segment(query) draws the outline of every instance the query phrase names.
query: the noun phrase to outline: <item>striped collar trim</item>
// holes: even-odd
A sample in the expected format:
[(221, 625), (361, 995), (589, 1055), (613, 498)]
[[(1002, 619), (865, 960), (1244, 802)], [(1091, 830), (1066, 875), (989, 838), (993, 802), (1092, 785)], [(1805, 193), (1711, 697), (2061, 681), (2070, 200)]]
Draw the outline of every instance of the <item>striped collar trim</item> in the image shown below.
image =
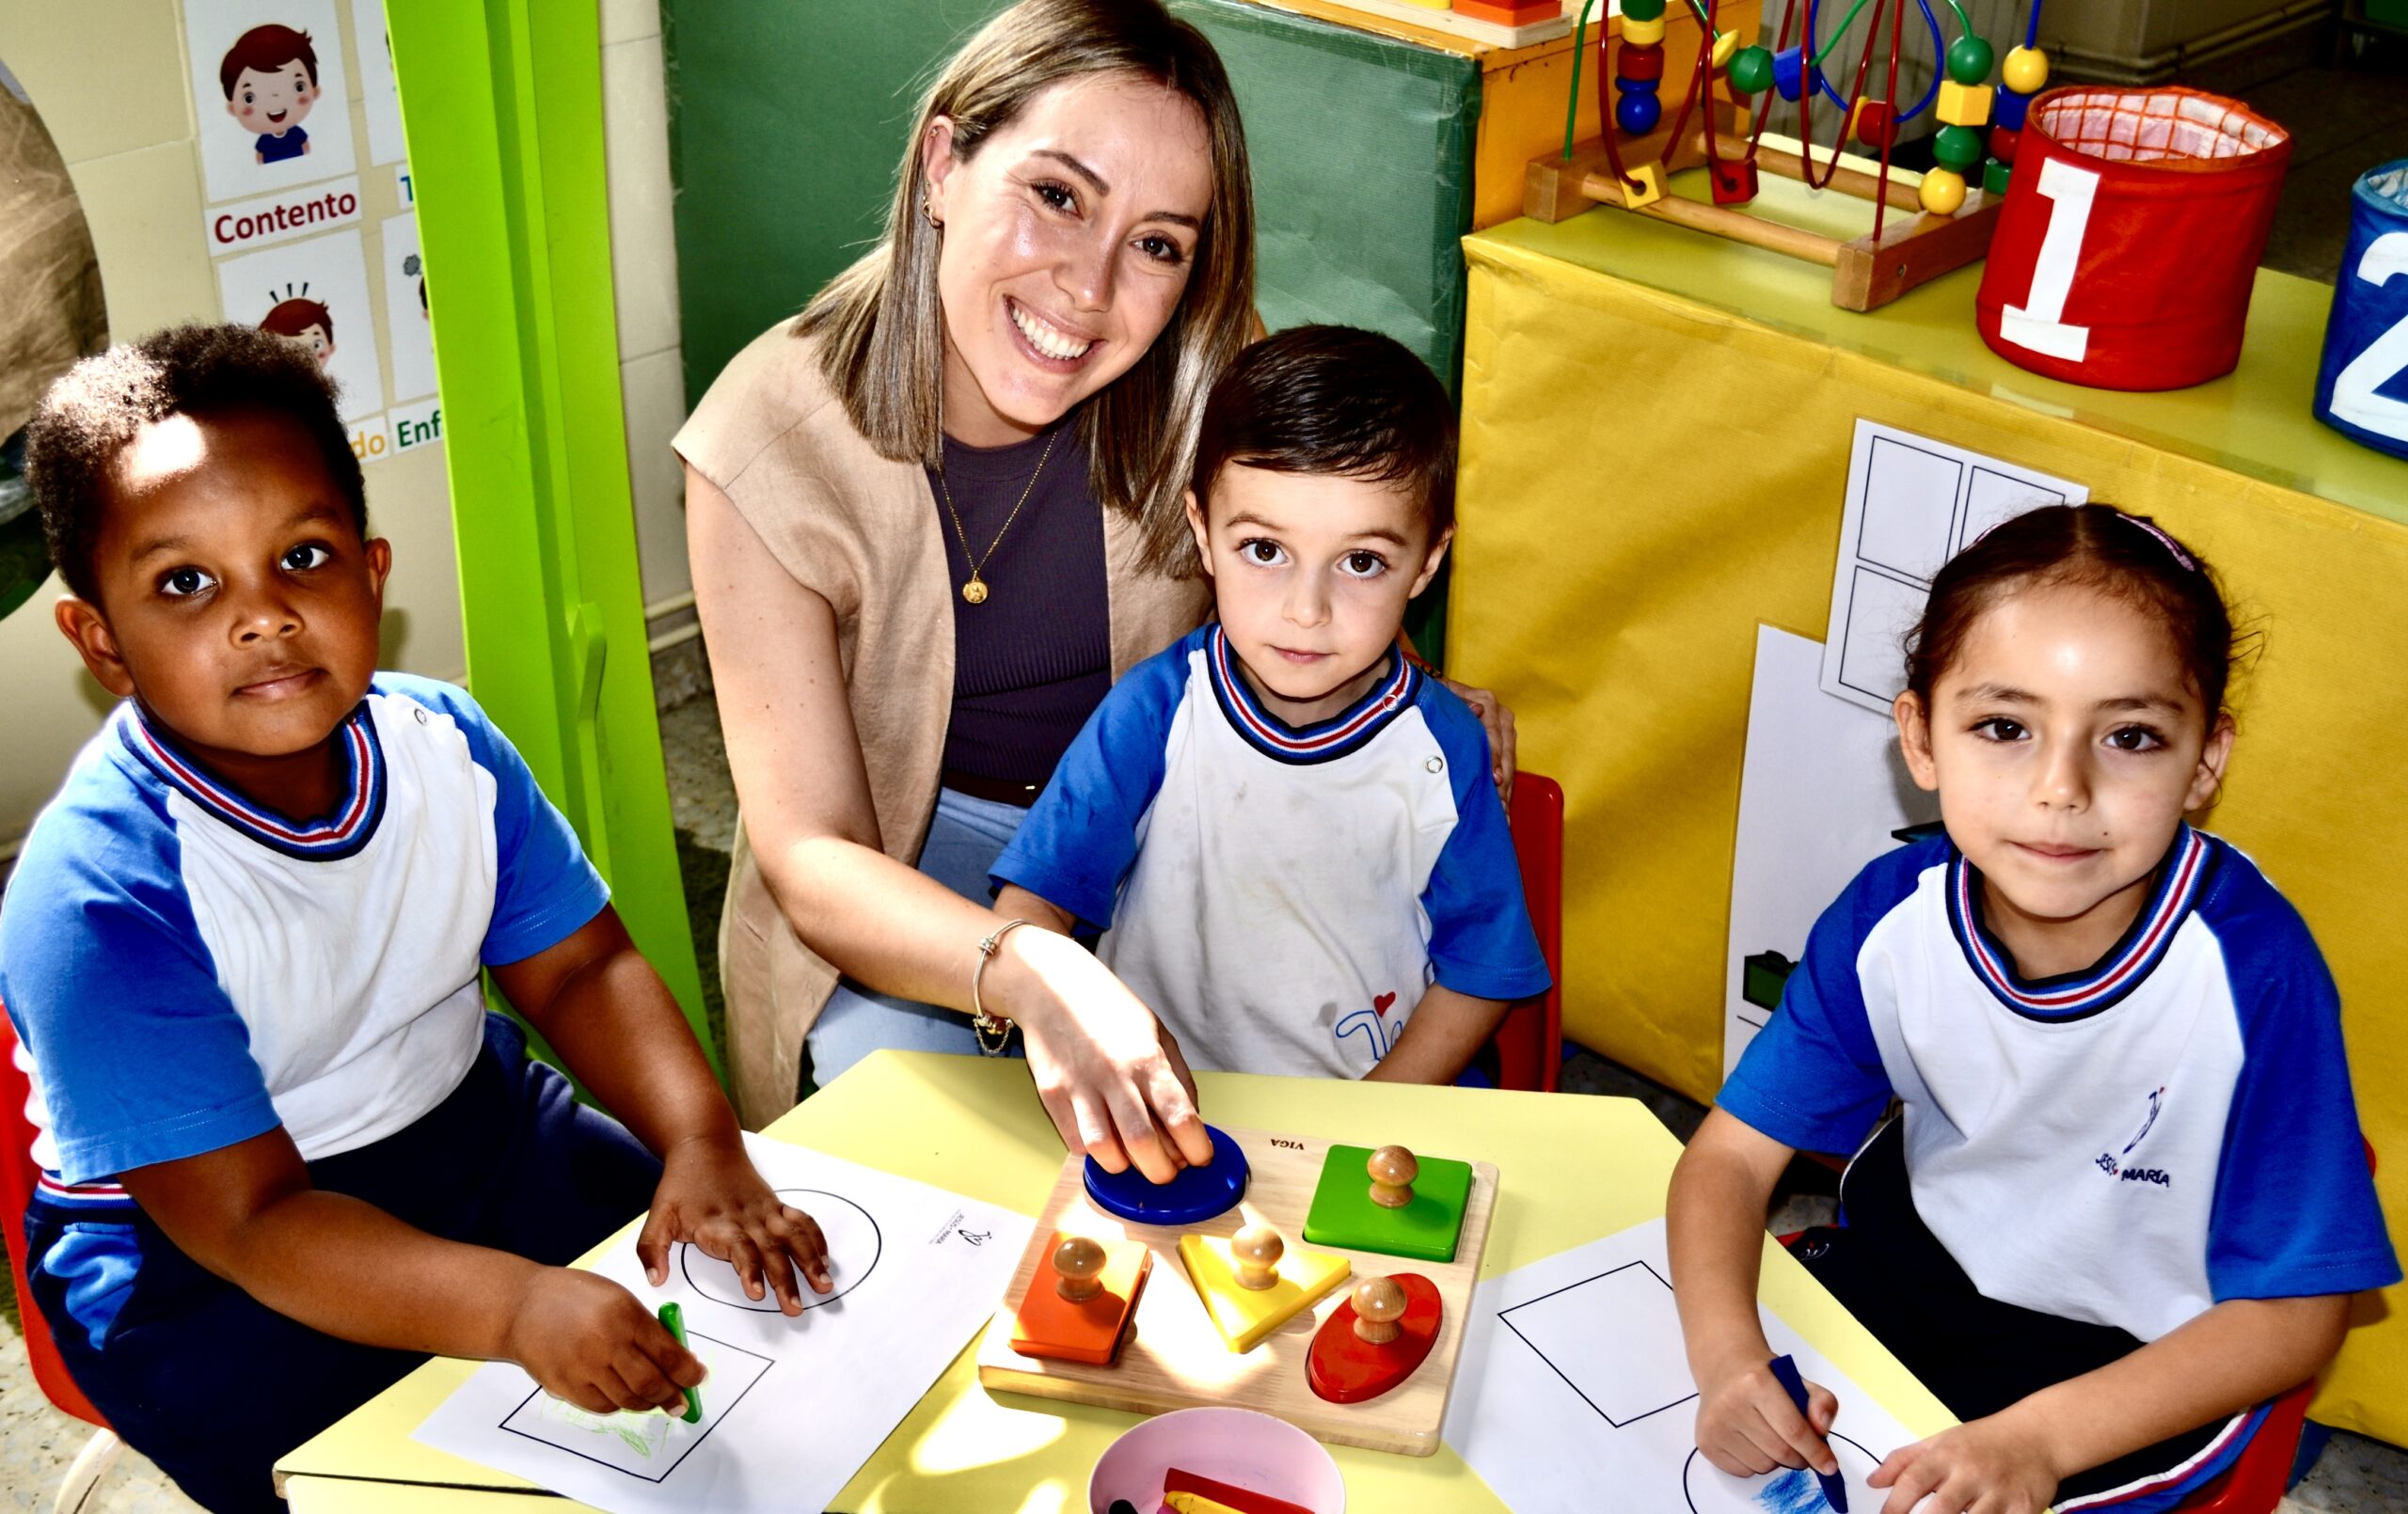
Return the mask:
[(1341, 714), (1303, 728), (1291, 726), (1265, 709), (1243, 676), (1221, 624), (1211, 626), (1206, 650), (1212, 691), (1227, 719), (1251, 746), (1275, 760), (1296, 765), (1311, 765), (1334, 760), (1362, 749), (1412, 703), (1424, 675), (1414, 664), (1392, 649), (1387, 654), (1393, 666), (1390, 674)]
[(1974, 892), (1979, 872), (1960, 851), (1952, 850), (1947, 897), (1951, 927), (1975, 974), (2004, 1006), (2029, 1018), (2066, 1022), (2102, 1013), (2134, 991), (2162, 960), (2180, 925), (2193, 909), (2212, 869), (2215, 855), (2206, 838), (2185, 824), (2167, 853), (2153, 897), (2113, 950), (2100, 962), (2081, 972), (2027, 982), (2014, 973), (2011, 955), (1981, 922)]
[(301, 824), (257, 805), (210, 775), (147, 719), (137, 706), (130, 706), (119, 722), (124, 747), (161, 779), (221, 822), (263, 845), (295, 859), (331, 861), (355, 855), (373, 837), (385, 807), (387, 780), (381, 744), (365, 699), (335, 733), (346, 763), (343, 799), (327, 817)]
[(55, 1171), (40, 1170), (37, 1175), (35, 1196), (37, 1201), (57, 1208), (84, 1211), (106, 1209), (131, 1209), (135, 1203), (120, 1183), (101, 1182), (71, 1185), (64, 1182)]

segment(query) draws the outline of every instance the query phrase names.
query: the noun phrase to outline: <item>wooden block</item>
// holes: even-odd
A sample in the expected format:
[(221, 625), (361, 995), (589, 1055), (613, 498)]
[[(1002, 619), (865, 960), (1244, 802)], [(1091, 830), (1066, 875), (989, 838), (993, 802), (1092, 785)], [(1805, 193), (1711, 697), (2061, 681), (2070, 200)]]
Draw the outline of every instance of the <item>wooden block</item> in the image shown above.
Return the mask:
[[(1431, 1359), (1399, 1389), (1364, 1404), (1337, 1404), (1312, 1393), (1307, 1363), (1312, 1337), (1305, 1313), (1244, 1354), (1232, 1353), (1185, 1278), (1177, 1242), (1183, 1232), (1228, 1238), (1245, 1225), (1265, 1222), (1295, 1238), (1331, 1145), (1326, 1139), (1228, 1129), (1251, 1164), (1253, 1177), (1240, 1210), (1183, 1230), (1124, 1222), (1095, 1207), (1082, 1185), (1082, 1158), (1067, 1158), (1011, 1280), (1000, 1293), (998, 1314), (976, 1348), (978, 1379), (990, 1392), (1079, 1402), (1142, 1414), (1221, 1403), (1271, 1413), (1328, 1443), (1416, 1456), (1435, 1452), (1497, 1200), (1498, 1177), (1494, 1165), (1474, 1162), (1470, 1192), (1453, 1262), (1416, 1264), (1439, 1288), (1445, 1311)], [(1050, 1265), (1048, 1246), (1055, 1230), (1144, 1244), (1164, 1275), (1145, 1288), (1117, 1358), (1108, 1365), (1025, 1356), (1011, 1349), (1013, 1312), (1038, 1270)], [(1330, 1246), (1364, 1273), (1384, 1273), (1397, 1265), (1391, 1258)], [(1343, 1288), (1323, 1297), (1310, 1313), (1314, 1323), (1338, 1306)]]
[(1303, 1236), (1310, 1243), (1442, 1262), (1453, 1260), (1471, 1183), (1471, 1168), (1465, 1162), (1445, 1159), (1420, 1159), (1408, 1203), (1393, 1206), (1375, 1202), (1369, 1165), (1374, 1154), (1370, 1148), (1336, 1144), (1330, 1148), (1306, 1220)]
[(1833, 305), (1859, 312), (1882, 307), (1917, 286), (1985, 258), (2004, 201), (1990, 199), (1953, 216), (1920, 215), (1909, 220), (1893, 220), (1877, 242), (1870, 234), (1842, 246), (1835, 269)]
[(1308, 1508), (1281, 1499), (1172, 1467), (1164, 1473), (1164, 1497), (1174, 1493), (1194, 1493), (1221, 1504), (1243, 1514), (1313, 1514)]
[(1943, 123), (1979, 128), (1989, 124), (1994, 88), (1989, 86), (1968, 86), (1945, 79), (1941, 85), (1936, 110), (1937, 118)]
[(1760, 190), (1760, 178), (1757, 164), (1747, 161), (1718, 161), (1709, 166), (1714, 204), (1720, 206), (1746, 204), (1756, 198)]
[[(1359, 1403), (1383, 1396), (1402, 1384), (1426, 1360), (1443, 1324), (1443, 1305), (1437, 1286), (1420, 1274), (1402, 1273), (1387, 1279), (1369, 1279), (1358, 1285), (1320, 1327), (1308, 1355), (1308, 1380), (1317, 1396), (1337, 1403)], [(1373, 1308), (1367, 1316), (1367, 1297), (1384, 1282), (1397, 1285), (1393, 1309)], [(1383, 1342), (1366, 1339), (1366, 1333), (1379, 1333), (1373, 1316), (1383, 1316), (1396, 1334)]]
[[(1097, 1242), (1103, 1254), (1102, 1265), (1090, 1281), (1098, 1286), (1090, 1296), (1077, 1301), (1063, 1296), (1059, 1284), (1063, 1274), (1050, 1265), (1034, 1272), (1013, 1315), (1011, 1347), (1022, 1355), (1104, 1364), (1114, 1359), (1149, 1275), (1153, 1257), (1145, 1246), (1126, 1241)], [(1049, 1259), (1058, 1253), (1070, 1235), (1055, 1230), (1046, 1249)]]
[(1561, 0), (1524, 0), (1521, 4), (1509, 0), (1454, 0), (1453, 9), (1457, 14), (1508, 26), (1522, 26), (1552, 19), (1562, 14)]
[(1345, 1257), (1298, 1248), (1286, 1250), (1276, 1258), (1275, 1278), (1269, 1287), (1250, 1287), (1241, 1282), (1230, 1238), (1186, 1235), (1177, 1243), (1181, 1260), (1214, 1325), (1232, 1351), (1243, 1353), (1253, 1349), (1262, 1339), (1328, 1294), (1351, 1274), (1351, 1265)]
[[(1620, 186), (1622, 202), (1625, 209), (1638, 209), (1656, 202), (1664, 197), (1664, 181), (1658, 166), (1652, 164), (1626, 165), (1627, 180)], [(1628, 180), (1638, 180), (1638, 187), (1633, 188)]]

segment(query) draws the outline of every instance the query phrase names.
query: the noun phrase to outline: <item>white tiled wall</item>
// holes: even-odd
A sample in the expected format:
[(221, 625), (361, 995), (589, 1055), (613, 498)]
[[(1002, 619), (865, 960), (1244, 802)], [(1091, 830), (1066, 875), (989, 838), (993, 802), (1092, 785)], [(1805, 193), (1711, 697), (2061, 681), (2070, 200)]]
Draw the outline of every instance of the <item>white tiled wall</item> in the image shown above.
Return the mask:
[(648, 607), (675, 602), (691, 589), (685, 544), (681, 473), (668, 442), (685, 418), (661, 32), (655, 0), (600, 0), (605, 130), (616, 308), (628, 459), (644, 595)]

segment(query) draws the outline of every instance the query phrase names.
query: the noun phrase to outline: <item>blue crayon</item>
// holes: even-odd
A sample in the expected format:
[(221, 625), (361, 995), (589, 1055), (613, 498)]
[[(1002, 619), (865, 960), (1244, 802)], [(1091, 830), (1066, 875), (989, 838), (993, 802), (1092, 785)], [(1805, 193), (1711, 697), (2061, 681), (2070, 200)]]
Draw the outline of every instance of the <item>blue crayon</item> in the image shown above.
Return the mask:
[[(1804, 1383), (1791, 1357), (1784, 1354), (1771, 1359), (1770, 1369), (1802, 1416), (1808, 1413), (1809, 1396)], [(1849, 1514), (1845, 1481), (1841, 1475), (1815, 1473), (1826, 1500), (1835, 1514)]]

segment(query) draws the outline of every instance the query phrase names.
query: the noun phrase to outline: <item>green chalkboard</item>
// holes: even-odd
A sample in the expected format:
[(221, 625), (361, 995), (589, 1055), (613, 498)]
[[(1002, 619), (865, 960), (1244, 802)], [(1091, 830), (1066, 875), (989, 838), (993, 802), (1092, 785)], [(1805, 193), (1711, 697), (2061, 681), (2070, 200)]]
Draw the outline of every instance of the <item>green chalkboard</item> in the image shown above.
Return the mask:
[[(795, 6), (791, 0), (663, 0), (686, 388), (697, 401), (730, 356), (772, 322), (794, 312), (877, 236), (918, 99), (931, 74), (971, 32), (1004, 7), (999, 0), (906, 0), (896, 4)], [(1452, 388), (1459, 375), (1465, 287), (1459, 240), (1468, 230), (1481, 75), (1472, 59), (1237, 0), (1172, 0), (1173, 9), (1204, 29), (1225, 59), (1245, 120), (1256, 183), (1259, 311), (1270, 328), (1329, 321), (1383, 330), (1419, 354)], [(1426, 654), (1436, 655), (1437, 593), (1418, 606), (1412, 629)]]

